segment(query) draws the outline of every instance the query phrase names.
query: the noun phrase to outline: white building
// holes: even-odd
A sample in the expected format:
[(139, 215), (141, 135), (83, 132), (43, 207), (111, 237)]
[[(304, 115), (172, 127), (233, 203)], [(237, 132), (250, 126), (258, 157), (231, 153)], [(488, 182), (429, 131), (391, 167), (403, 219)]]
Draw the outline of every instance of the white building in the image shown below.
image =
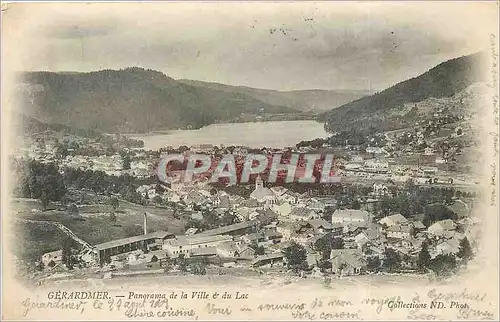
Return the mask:
[(272, 210), (282, 217), (288, 218), (291, 212), (293, 207), (292, 207), (291, 203), (287, 202), (281, 202), (283, 203), (275, 204), (272, 206)]
[(167, 251), (167, 254), (171, 257), (177, 257), (181, 254), (185, 254), (185, 257), (190, 257), (192, 251), (195, 249), (211, 247), (215, 247), (225, 242), (233, 241), (233, 237), (225, 235), (217, 235), (211, 236), (195, 235), (197, 234), (190, 236), (180, 236), (174, 239), (167, 240), (163, 245), (162, 249)]
[(250, 197), (260, 203), (264, 203), (270, 205), (274, 204), (276, 201), (276, 196), (273, 191), (268, 188), (264, 187), (262, 179), (258, 176), (255, 183), (255, 189), (250, 195)]
[(385, 152), (382, 148), (378, 147), (367, 147), (366, 150), (367, 153), (376, 154), (383, 154)]
[(48, 266), (49, 263), (53, 261), (55, 265), (62, 262), (62, 250), (57, 250), (55, 251), (49, 252), (44, 254), (41, 259), (42, 263), (46, 266)]
[(403, 216), (400, 214), (397, 214), (393, 215), (387, 216), (379, 220), (379, 224), (389, 227), (400, 224), (404, 224), (408, 222), (408, 219), (407, 219)]
[(358, 223), (367, 224), (371, 221), (371, 217), (368, 212), (363, 210), (346, 209), (344, 210), (336, 210), (332, 215), (332, 224), (341, 224)]
[(367, 160), (369, 161), (365, 161), (364, 166), (365, 171), (372, 172), (382, 172), (380, 173), (386, 172), (388, 171), (389, 165), (387, 161), (379, 160)]
[(411, 224), (397, 224), (390, 226), (386, 231), (388, 239), (389, 238), (405, 239), (409, 239), (412, 235), (413, 231), (413, 228)]
[(318, 213), (311, 209), (304, 207), (296, 207), (294, 208), (293, 208), (289, 215), (290, 219), (293, 221), (305, 220), (306, 221), (314, 219), (319, 219), (320, 217)]
[(439, 237), (439, 236), (443, 236), (446, 232), (454, 231), (456, 229), (456, 225), (453, 220), (449, 219), (445, 219), (447, 220), (442, 220), (437, 222), (430, 226), (429, 226), (427, 230), (428, 234)]

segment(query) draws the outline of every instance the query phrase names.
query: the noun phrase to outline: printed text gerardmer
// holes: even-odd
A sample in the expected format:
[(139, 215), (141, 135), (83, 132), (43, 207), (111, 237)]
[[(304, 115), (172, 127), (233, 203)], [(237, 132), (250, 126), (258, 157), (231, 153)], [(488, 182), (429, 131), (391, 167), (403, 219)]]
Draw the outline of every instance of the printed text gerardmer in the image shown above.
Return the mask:
[(49, 299), (104, 299), (110, 299), (109, 293), (104, 291), (102, 292), (95, 291), (93, 292), (87, 291), (89, 292), (79, 291), (72, 292), (60, 291), (57, 291), (53, 292), (48, 292), (47, 297)]

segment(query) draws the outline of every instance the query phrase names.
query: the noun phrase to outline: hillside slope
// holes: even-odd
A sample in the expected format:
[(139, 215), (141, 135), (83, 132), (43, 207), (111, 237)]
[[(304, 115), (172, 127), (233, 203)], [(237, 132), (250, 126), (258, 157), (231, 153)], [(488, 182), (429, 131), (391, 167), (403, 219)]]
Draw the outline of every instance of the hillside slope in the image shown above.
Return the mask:
[(374, 128), (378, 130), (391, 130), (401, 128), (415, 121), (416, 113), (408, 113), (413, 103), (420, 102), (430, 98), (450, 97), (466, 88), (473, 83), (484, 81), (482, 74), (478, 72), (484, 58), (483, 54), (479, 53), (449, 60), (433, 68), (419, 76), (399, 83), (379, 93), (356, 100), (324, 114), (325, 129), (331, 132), (345, 130), (351, 128)]
[(23, 74), (23, 83), (38, 88), (34, 91), (19, 91), (22, 104), (22, 112), (48, 123), (58, 123), (78, 128), (109, 132), (147, 132), (152, 130), (184, 128), (188, 127), (197, 128), (209, 124), (231, 120), (243, 113), (254, 115), (289, 113), (298, 112), (290, 108), (268, 104), (247, 95), (191, 86), (175, 80), (159, 72), (140, 68), (129, 68), (122, 70), (104, 70), (95, 72), (81, 73), (28, 72)]
[(302, 111), (323, 112), (337, 107), (367, 95), (372, 94), (368, 91), (360, 90), (321, 90), (317, 89), (288, 91), (283, 91), (260, 89), (242, 86), (232, 86), (218, 83), (181, 79), (179, 81), (192, 86), (219, 90), (231, 93), (238, 93), (250, 96), (254, 98), (273, 105), (285, 106), (294, 109)]

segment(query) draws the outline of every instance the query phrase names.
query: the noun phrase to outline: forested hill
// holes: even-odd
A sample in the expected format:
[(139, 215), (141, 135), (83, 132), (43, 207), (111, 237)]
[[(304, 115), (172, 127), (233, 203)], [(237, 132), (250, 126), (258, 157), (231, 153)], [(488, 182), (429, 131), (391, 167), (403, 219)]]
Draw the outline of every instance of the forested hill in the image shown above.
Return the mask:
[(372, 128), (379, 130), (390, 130), (404, 127), (414, 122), (417, 115), (408, 112), (409, 103), (419, 102), (431, 97), (437, 98), (453, 96), (473, 83), (484, 81), (482, 73), (478, 72), (485, 58), (484, 53), (478, 53), (449, 60), (440, 64), (421, 75), (399, 83), (381, 92), (359, 99), (327, 112), (322, 116), (325, 120), (325, 130), (332, 132), (355, 128), (361, 129)]
[(298, 112), (288, 107), (272, 105), (240, 93), (230, 93), (214, 89), (195, 87), (177, 81), (159, 72), (135, 67), (121, 70), (104, 70), (95, 72), (83, 73), (28, 72), (23, 74), (23, 90), (18, 91), (22, 104), (22, 112), (47, 123), (58, 123), (77, 128), (107, 132), (145, 132), (162, 129), (195, 128), (214, 123), (232, 120), (242, 114), (259, 115)]
[(250, 96), (261, 101), (274, 105), (284, 106), (299, 110), (304, 112), (309, 111), (322, 113), (372, 93), (367, 90), (324, 90), (320, 89), (300, 90), (284, 91), (261, 89), (243, 86), (232, 86), (219, 83), (180, 79), (179, 81), (192, 86), (220, 90), (231, 93), (239, 93)]

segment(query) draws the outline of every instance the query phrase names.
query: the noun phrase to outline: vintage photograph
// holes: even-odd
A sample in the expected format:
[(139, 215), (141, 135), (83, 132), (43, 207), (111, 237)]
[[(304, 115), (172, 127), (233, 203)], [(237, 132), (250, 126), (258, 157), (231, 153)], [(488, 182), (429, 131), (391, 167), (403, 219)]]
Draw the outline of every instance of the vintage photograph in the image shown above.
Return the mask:
[(218, 319), (371, 320), (396, 318), (403, 320), (498, 319), (498, 89), (498, 2), (332, 2), (9, 3), (2, 3), (2, 233), (3, 319)]

